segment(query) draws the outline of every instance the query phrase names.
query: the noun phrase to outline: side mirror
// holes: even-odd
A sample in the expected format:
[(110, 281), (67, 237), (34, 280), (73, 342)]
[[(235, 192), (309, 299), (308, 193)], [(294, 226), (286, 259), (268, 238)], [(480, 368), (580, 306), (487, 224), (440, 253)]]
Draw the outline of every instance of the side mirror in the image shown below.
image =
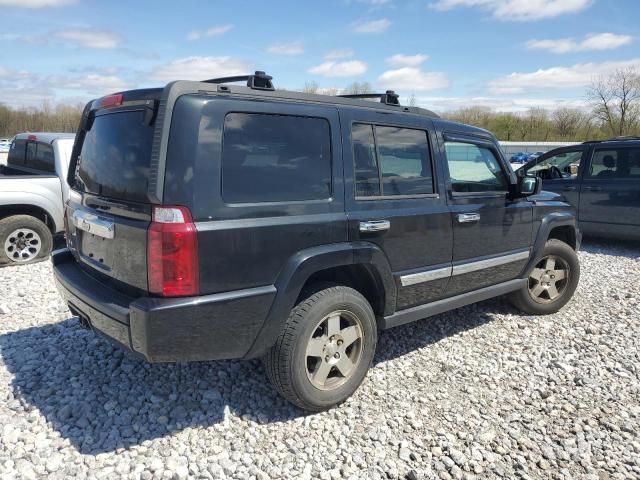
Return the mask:
[(519, 194), (524, 197), (528, 196), (535, 195), (541, 192), (542, 188), (542, 179), (538, 177), (525, 176), (520, 178), (519, 177), (518, 188)]

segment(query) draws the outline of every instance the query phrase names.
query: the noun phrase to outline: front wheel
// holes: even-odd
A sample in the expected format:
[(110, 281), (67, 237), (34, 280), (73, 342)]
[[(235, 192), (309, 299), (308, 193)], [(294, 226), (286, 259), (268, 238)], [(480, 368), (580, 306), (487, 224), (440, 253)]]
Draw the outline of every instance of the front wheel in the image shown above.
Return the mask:
[(356, 390), (363, 380), (373, 359), (377, 338), (377, 326), (373, 311), (367, 300), (357, 290), (342, 286), (333, 286), (313, 293), (294, 307), (276, 343), (263, 359), (270, 380), (279, 393), (292, 403), (306, 410), (319, 411), (329, 408), (345, 400)]
[(580, 264), (576, 253), (568, 244), (556, 239), (551, 239), (546, 242), (541, 258), (528, 274), (528, 282), (526, 287), (513, 293), (510, 298), (513, 304), (518, 308), (529, 314), (542, 315), (556, 313), (571, 299), (579, 283), (580, 271)]

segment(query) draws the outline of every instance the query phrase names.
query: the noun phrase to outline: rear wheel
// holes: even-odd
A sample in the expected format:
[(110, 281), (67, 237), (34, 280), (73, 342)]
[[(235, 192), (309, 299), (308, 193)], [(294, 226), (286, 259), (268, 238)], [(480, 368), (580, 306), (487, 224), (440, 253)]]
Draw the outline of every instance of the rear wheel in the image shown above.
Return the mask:
[(283, 330), (276, 343), (264, 359), (265, 365), (269, 378), (278, 392), (295, 405), (310, 411), (320, 411), (331, 407), (345, 400), (358, 388), (365, 376), (374, 356), (377, 338), (377, 325), (371, 306), (363, 296), (355, 290), (345, 286), (332, 286), (313, 293), (297, 305), (292, 311)]
[(24, 264), (34, 262), (43, 259), (50, 255), (53, 242), (52, 235), (48, 227), (41, 221), (34, 217), (27, 215), (16, 215), (0, 220), (0, 265)]
[(551, 239), (546, 244), (541, 258), (528, 274), (528, 282), (526, 287), (512, 294), (511, 299), (516, 307), (530, 314), (542, 315), (554, 313), (561, 309), (572, 297), (578, 285), (580, 274), (580, 266), (576, 252), (567, 244), (559, 240)]

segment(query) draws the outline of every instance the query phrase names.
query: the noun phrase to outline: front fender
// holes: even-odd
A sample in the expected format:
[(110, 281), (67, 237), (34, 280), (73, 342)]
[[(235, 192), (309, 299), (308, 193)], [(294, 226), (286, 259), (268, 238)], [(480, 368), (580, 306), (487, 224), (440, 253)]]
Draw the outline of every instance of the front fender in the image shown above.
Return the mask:
[(561, 212), (553, 212), (545, 214), (541, 220), (533, 245), (532, 255), (529, 262), (525, 268), (524, 272), (528, 272), (539, 262), (542, 257), (543, 251), (546, 243), (549, 238), (551, 232), (554, 228), (566, 226), (573, 228), (576, 234), (577, 248), (579, 247), (580, 236), (577, 224), (577, 220), (575, 214), (571, 211), (563, 211)]
[(331, 268), (353, 265), (368, 265), (374, 274), (374, 278), (379, 287), (385, 292), (384, 309), (384, 315), (388, 315), (394, 312), (396, 301), (396, 288), (391, 269), (387, 259), (383, 252), (374, 244), (366, 242), (358, 242), (348, 243), (344, 242), (305, 249), (291, 257), (280, 273), (275, 283), (277, 293), (268, 315), (252, 346), (244, 358), (254, 358), (262, 355), (273, 346), (298, 298), (305, 283), (314, 273)]

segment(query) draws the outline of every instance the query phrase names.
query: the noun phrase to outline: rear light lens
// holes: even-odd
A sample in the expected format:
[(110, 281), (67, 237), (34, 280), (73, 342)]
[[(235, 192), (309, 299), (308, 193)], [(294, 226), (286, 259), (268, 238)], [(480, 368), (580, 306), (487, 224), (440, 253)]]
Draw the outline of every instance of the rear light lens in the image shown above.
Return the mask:
[(114, 107), (122, 105), (123, 101), (123, 94), (115, 94), (113, 95), (105, 96), (100, 99), (99, 104), (100, 108), (105, 108)]
[(198, 294), (199, 275), (198, 264), (197, 232), (188, 209), (184, 207), (161, 207), (155, 206), (153, 212), (153, 219), (148, 229), (148, 247), (147, 258), (149, 291), (153, 294), (165, 297), (193, 296)]

